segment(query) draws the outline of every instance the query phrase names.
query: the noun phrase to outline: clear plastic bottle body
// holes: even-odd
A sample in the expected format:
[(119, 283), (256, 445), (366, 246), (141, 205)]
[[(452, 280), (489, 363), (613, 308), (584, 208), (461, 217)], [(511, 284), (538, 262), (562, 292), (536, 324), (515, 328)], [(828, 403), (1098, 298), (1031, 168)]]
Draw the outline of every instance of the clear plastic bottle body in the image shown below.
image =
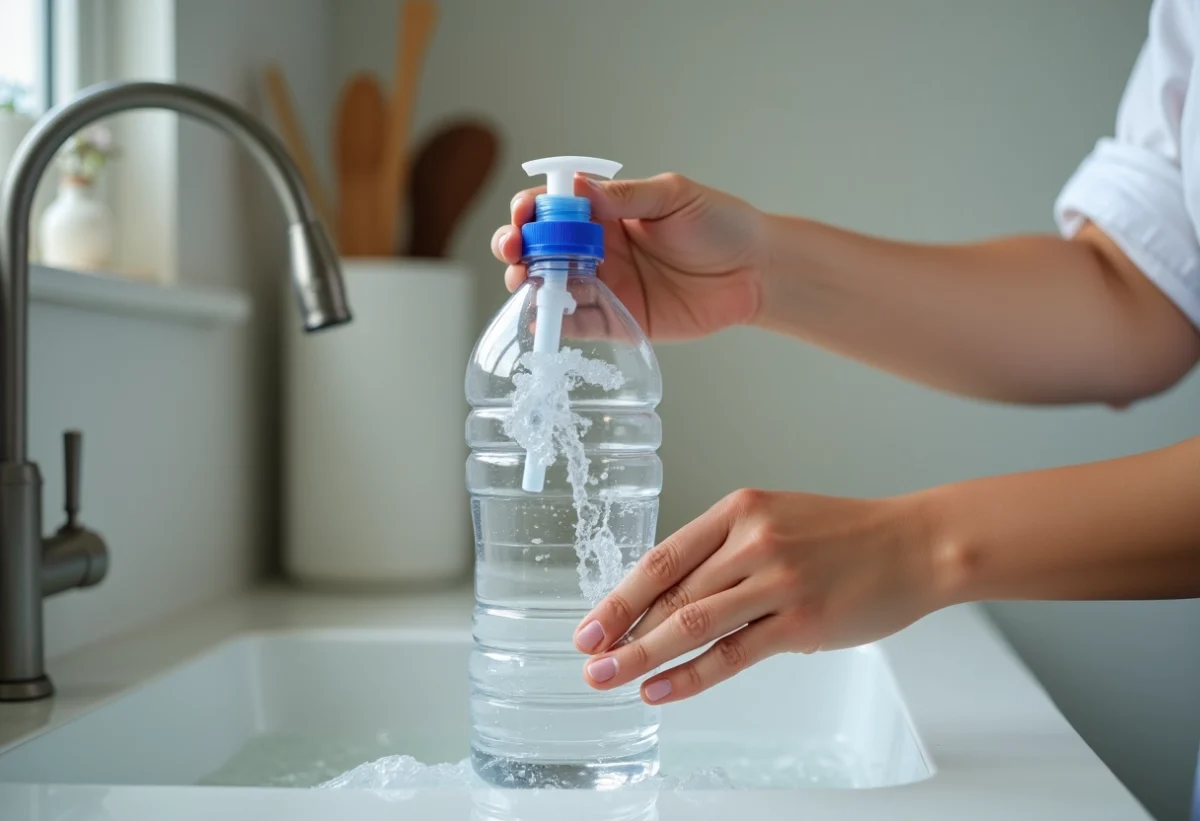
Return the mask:
[(565, 256), (530, 259), (530, 278), (508, 301), (478, 341), (467, 372), (469, 458), (467, 472), (476, 541), (474, 648), (470, 661), (472, 757), (477, 773), (496, 786), (608, 787), (637, 781), (657, 773), (659, 710), (641, 701), (637, 682), (605, 692), (593, 690), (582, 679), (583, 656), (571, 644), (575, 628), (592, 605), (584, 589), (597, 596), (611, 588), (611, 577), (603, 579), (594, 556), (582, 568), (577, 552), (580, 492), (577, 456), (574, 476), (561, 453), (546, 469), (543, 490), (534, 494), (521, 489), (527, 451), (505, 431), (513, 415), (514, 379), (529, 363), (521, 356), (533, 349), (539, 289), (556, 276), (576, 303), (573, 312), (563, 317), (560, 350), (581, 351), (584, 360), (606, 362), (621, 373), (620, 387), (577, 384), (569, 392), (570, 411), (581, 424), (582, 454), (588, 459), (585, 492), (594, 531), (604, 528), (609, 557), (626, 572), (654, 542), (662, 469), (656, 452), (662, 437), (656, 407), (661, 398), (661, 379), (653, 350), (628, 312), (594, 274), (596, 261)]

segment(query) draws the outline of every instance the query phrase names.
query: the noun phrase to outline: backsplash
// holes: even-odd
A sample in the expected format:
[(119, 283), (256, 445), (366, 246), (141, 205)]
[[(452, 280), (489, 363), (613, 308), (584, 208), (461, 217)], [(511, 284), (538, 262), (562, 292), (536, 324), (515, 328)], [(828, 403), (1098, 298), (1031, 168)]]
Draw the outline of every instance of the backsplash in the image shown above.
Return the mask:
[[(178, 274), (183, 283), (232, 287), (248, 292), (255, 304), (249, 324), (200, 326), (163, 319), (128, 317), (35, 303), (30, 313), (30, 451), (44, 473), (43, 529), (58, 527), (62, 505), (62, 429), (76, 426), (84, 431), (82, 517), (105, 537), (110, 549), (110, 573), (100, 586), (55, 597), (46, 602), (46, 640), (51, 674), (56, 655), (105, 637), (141, 627), (243, 588), (272, 564), (276, 538), (278, 396), (276, 315), (287, 272), (286, 226), (266, 178), (239, 146), (208, 127), (182, 120), (178, 131), (177, 172)], [(264, 116), (258, 74), (268, 60), (281, 64), (295, 87), (302, 119), (324, 109), (326, 3), (322, 0), (207, 0), (172, 3), (174, 42), (170, 44), (173, 79), (219, 93)], [(126, 154), (119, 162), (136, 165), (139, 156)]]
[(253, 447), (251, 420), (244, 410), (248, 334), (245, 326), (205, 326), (34, 303), (30, 317), (30, 452), (42, 470), (44, 483), (43, 528), (47, 533), (61, 524), (63, 495), (62, 430), (76, 427), (84, 432), (82, 499), (82, 519), (105, 536), (111, 552), (110, 575), (98, 586), (49, 598), (45, 606), (48, 657), (68, 651), (95, 640), (159, 620), (165, 616), (236, 590), (249, 582), (260, 554), (255, 542), (256, 475), (248, 467)]

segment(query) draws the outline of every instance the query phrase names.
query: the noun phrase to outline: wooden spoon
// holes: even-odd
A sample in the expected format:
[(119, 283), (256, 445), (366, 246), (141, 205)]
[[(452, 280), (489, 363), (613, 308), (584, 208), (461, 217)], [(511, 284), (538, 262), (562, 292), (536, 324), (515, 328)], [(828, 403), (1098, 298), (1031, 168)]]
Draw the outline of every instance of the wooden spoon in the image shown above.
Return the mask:
[(338, 231), (341, 252), (348, 256), (364, 256), (385, 255), (389, 253), (387, 242), (390, 235), (381, 235), (381, 224), (378, 208), (381, 165), (385, 151), (386, 104), (380, 86), (372, 76), (358, 72), (346, 83), (341, 94), (336, 121), (335, 152), (339, 188)]
[(379, 193), (382, 219), (388, 233), (386, 243), (388, 249), (396, 246), (395, 234), (403, 217), (401, 210), (403, 199), (396, 194), (407, 190), (406, 178), (410, 161), (408, 142), (416, 99), (421, 66), (437, 20), (437, 5), (429, 0), (405, 0), (401, 8), (397, 38), (397, 54), (395, 59), (393, 92), (387, 130), (382, 182)]
[(441, 258), (445, 256), (454, 232), (462, 217), (482, 188), (494, 166), (499, 142), (495, 132), (483, 124), (472, 122), (457, 122), (445, 126), (425, 141), (413, 164), (408, 198), (411, 215), (408, 256)]

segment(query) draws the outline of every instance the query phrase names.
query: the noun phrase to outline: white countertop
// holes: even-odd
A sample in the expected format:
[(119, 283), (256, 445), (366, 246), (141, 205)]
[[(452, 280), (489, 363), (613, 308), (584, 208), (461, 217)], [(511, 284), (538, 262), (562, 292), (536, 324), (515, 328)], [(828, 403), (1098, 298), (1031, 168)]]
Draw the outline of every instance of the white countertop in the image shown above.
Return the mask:
[[(913, 721), (937, 769), (930, 779), (901, 787), (863, 790), (663, 792), (654, 799), (658, 819), (798, 818), (879, 819), (988, 819), (1126, 821), (1150, 817), (1078, 736), (976, 607), (964, 606), (937, 613), (882, 643)], [(54, 659), (49, 667), (59, 693), (53, 700), (0, 707), (0, 752), (26, 738), (68, 721), (118, 693), (241, 633), (349, 627), (360, 628), (428, 627), (469, 629), (471, 598), (470, 589), (382, 598), (338, 597), (270, 587), (241, 595), (130, 635)], [(0, 784), (0, 817), (6, 821), (208, 819), (442, 819), (482, 818), (469, 791), (431, 790), (390, 797), (364, 792), (234, 788)], [(520, 820), (572, 818), (576, 821), (608, 818), (596, 794), (566, 791), (519, 815)]]

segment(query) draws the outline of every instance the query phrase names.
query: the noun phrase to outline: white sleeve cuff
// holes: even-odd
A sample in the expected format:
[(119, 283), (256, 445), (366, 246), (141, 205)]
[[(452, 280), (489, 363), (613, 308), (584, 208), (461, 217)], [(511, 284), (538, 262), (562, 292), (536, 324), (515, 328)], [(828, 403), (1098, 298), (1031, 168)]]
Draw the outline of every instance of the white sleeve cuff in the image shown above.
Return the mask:
[(1054, 208), (1055, 220), (1064, 236), (1071, 237), (1089, 220), (1105, 232), (1143, 273), (1179, 307), (1196, 327), (1200, 328), (1200, 246), (1186, 205), (1181, 170), (1159, 154), (1147, 149), (1107, 138), (1100, 141), (1092, 153), (1080, 166), (1059, 195)]

